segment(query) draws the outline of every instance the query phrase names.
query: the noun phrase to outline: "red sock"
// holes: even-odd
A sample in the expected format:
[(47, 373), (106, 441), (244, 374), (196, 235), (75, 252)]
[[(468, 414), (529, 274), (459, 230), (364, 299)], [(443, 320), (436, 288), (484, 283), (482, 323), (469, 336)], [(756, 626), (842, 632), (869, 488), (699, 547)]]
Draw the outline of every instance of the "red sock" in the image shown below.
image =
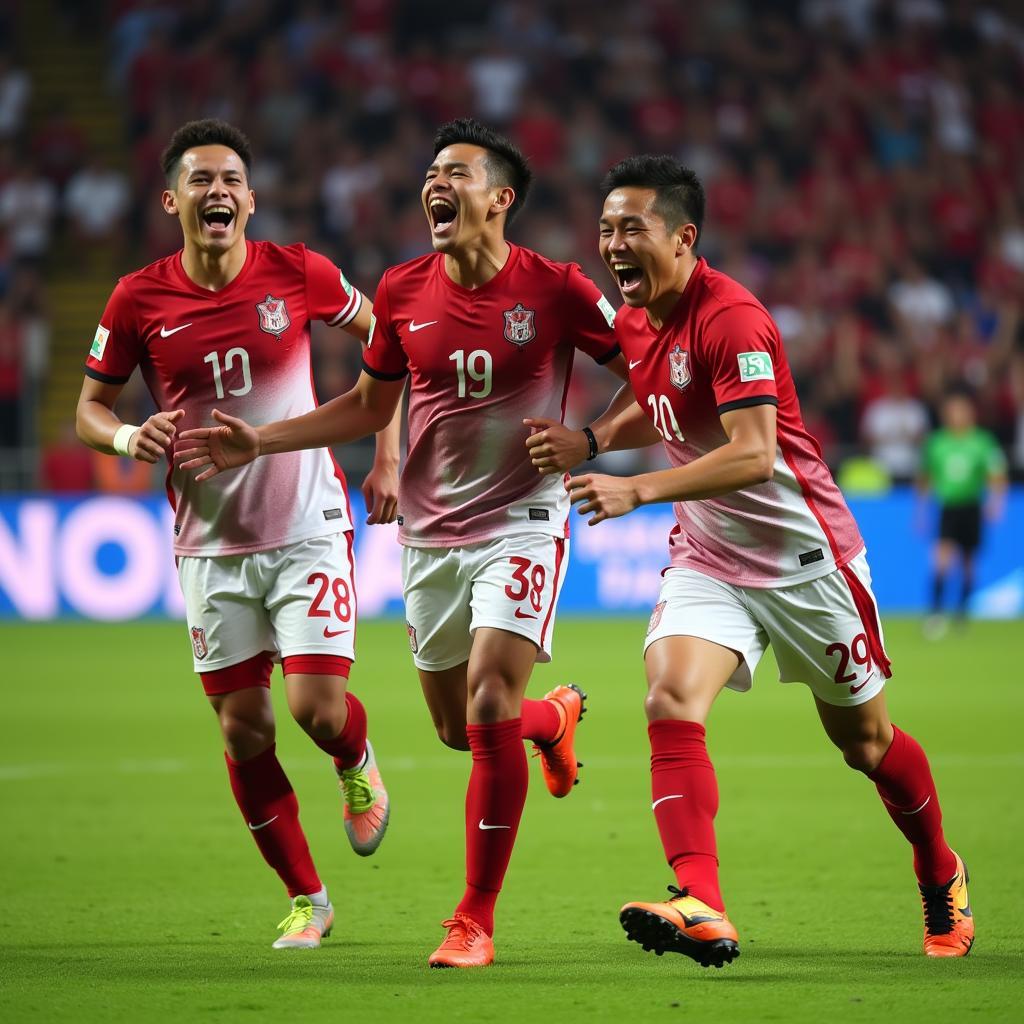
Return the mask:
[(472, 767), (466, 797), (466, 842), (467, 888), (456, 910), (468, 915), (491, 936), (494, 930), (494, 908), (512, 852), (528, 789), (528, 764), (522, 741), (522, 720), (518, 718), (494, 724), (467, 725), (467, 733), (472, 753)]
[(675, 872), (679, 886), (717, 911), (725, 908), (719, 887), (717, 850), (713, 823), (719, 804), (717, 781), (706, 747), (704, 726), (695, 722), (663, 719), (650, 722), (648, 729), (652, 753), (651, 764), (653, 809), (667, 860)]
[(274, 744), (250, 760), (238, 762), (225, 755), (231, 787), (237, 803), (265, 860), (279, 875), (291, 896), (316, 893), (322, 888), (298, 816), (298, 800), (276, 756)]
[(894, 726), (893, 741), (878, 766), (868, 777), (874, 782), (889, 815), (913, 847), (915, 874), (922, 885), (946, 884), (956, 872), (956, 858), (944, 839), (940, 805), (926, 755), (918, 743), (910, 736)]
[(313, 739), (318, 747), (333, 756), (336, 767), (340, 770), (351, 768), (360, 764), (365, 754), (367, 731), (367, 718), (364, 706), (351, 692), (346, 692), (347, 717), (345, 725), (337, 736), (329, 740)]
[(522, 735), (524, 739), (537, 743), (551, 743), (557, 738), (561, 727), (561, 718), (553, 702), (545, 699), (539, 700), (523, 699), (522, 704), (521, 718), (522, 724)]

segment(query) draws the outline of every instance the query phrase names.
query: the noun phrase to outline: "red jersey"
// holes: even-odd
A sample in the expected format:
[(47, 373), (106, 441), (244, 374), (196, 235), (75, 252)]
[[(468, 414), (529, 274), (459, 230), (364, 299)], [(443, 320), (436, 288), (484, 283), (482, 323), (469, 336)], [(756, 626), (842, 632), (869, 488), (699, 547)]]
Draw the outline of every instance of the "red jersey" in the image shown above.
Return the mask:
[(763, 588), (787, 586), (823, 576), (846, 564), (864, 548), (859, 530), (813, 439), (804, 426), (786, 356), (777, 327), (762, 304), (736, 281), (712, 269), (700, 258), (669, 320), (655, 332), (642, 308), (621, 307), (615, 323), (636, 399), (660, 433), (672, 466), (683, 466), (728, 442), (719, 417), (731, 410), (767, 403), (778, 406), (776, 463), (772, 480), (714, 498), (675, 503), (676, 523), (670, 536), (671, 565), (691, 568), (734, 585)]
[(599, 290), (575, 264), (556, 263), (513, 244), (505, 265), (487, 284), (475, 289), (463, 288), (448, 277), (442, 254), (429, 254), (388, 270), (379, 284), (374, 303), (375, 322), (364, 358), (364, 371), (379, 379), (400, 379), (410, 373), (409, 448), (399, 487), (400, 542), (412, 547), (450, 547), (468, 545), (511, 533), (538, 532), (565, 537), (569, 504), (561, 477), (538, 475), (527, 454), (524, 416), (562, 419), (575, 348), (603, 363), (618, 354), (613, 325), (615, 312)]
[[(158, 410), (184, 409), (178, 430), (209, 425), (213, 407), (257, 425), (304, 414), (317, 406), (311, 379), (309, 321), (316, 319), (343, 327), (358, 313), (362, 298), (331, 261), (300, 244), (288, 246), (249, 241), (243, 270), (225, 287), (215, 292), (198, 286), (184, 273), (180, 251), (121, 279), (106, 306), (86, 363), (86, 375), (105, 383), (123, 384), (138, 365)], [(166, 491), (176, 512), (174, 550), (177, 555), (230, 555), (269, 549), (352, 528), (344, 476), (327, 449), (273, 455), (197, 484), (190, 473), (169, 466)]]

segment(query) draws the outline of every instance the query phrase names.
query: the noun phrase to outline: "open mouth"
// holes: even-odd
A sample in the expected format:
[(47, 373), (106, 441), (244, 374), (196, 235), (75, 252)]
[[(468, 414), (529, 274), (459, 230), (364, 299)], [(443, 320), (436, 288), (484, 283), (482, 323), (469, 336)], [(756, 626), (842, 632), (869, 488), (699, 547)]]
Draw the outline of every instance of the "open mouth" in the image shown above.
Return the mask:
[(448, 201), (440, 197), (435, 197), (430, 200), (428, 209), (432, 228), (435, 233), (443, 232), (452, 226), (457, 216), (457, 212), (454, 206)]
[(223, 205), (214, 205), (203, 211), (202, 218), (205, 225), (216, 233), (222, 233), (226, 231), (234, 220), (234, 212), (230, 207)]
[(617, 261), (612, 264), (612, 269), (617, 278), (620, 290), (624, 296), (636, 291), (639, 287), (643, 279), (643, 271), (635, 265)]

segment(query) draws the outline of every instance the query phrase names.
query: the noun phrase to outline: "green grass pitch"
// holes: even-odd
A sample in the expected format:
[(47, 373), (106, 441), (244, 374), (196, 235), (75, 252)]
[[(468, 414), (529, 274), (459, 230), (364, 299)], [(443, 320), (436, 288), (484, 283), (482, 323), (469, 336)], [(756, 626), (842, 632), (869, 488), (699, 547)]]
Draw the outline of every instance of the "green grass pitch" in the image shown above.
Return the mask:
[(215, 722), (190, 671), (187, 638), (181, 625), (38, 625), (0, 627), (6, 662), (0, 717), (0, 1020), (92, 1022), (432, 1021), (858, 1021), (1019, 1020), (1024, 961), (1024, 812), (1021, 808), (1024, 622), (979, 624), (926, 645), (915, 620), (888, 621), (887, 644), (897, 672), (888, 692), (893, 718), (924, 743), (937, 776), (948, 834), (970, 867), (979, 940), (965, 961), (929, 961), (920, 953), (921, 917), (908, 849), (885, 815), (870, 783), (847, 769), (823, 737), (805, 687), (775, 684), (772, 664), (762, 666), (752, 694), (724, 693), (709, 723), (710, 748), (720, 779), (719, 837), (724, 892), (741, 936), (742, 957), (723, 971), (704, 970), (680, 956), (653, 957), (625, 940), (616, 917), (624, 900), (658, 897), (670, 881), (650, 811), (639, 620), (564, 620), (558, 624), (554, 665), (537, 668), (531, 694), (572, 679), (590, 691), (590, 710), (578, 737), (583, 782), (566, 801), (551, 800), (533, 763), (529, 801), (498, 914), (496, 965), (476, 972), (429, 971), (425, 963), (463, 886), (462, 808), (469, 756), (445, 749), (435, 739), (413, 672), (401, 621), (363, 624), (352, 686), (364, 701), (393, 808), (390, 832), (376, 857), (359, 859), (347, 847), (331, 770), (279, 702), (279, 752), (298, 792), (311, 848), (337, 908), (335, 932), (319, 952), (275, 952), (269, 948), (287, 901), (249, 839), (228, 791)]

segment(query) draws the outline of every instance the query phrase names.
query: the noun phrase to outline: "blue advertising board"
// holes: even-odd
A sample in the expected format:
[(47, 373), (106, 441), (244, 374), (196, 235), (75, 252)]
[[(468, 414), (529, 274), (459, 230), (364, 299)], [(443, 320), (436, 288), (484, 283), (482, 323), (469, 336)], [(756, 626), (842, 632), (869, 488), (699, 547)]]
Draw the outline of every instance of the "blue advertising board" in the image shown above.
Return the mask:
[[(44, 620), (65, 617), (120, 621), (143, 617), (183, 617), (184, 611), (171, 550), (173, 515), (164, 498), (156, 495), (144, 498), (101, 496), (70, 498), (31, 496), (0, 498), (0, 619)], [(673, 518), (668, 507), (639, 509), (624, 518), (589, 527), (573, 513), (570, 565), (558, 608), (563, 614), (647, 613), (656, 600)], [(877, 600), (884, 613), (912, 613), (924, 610), (929, 590), (929, 558), (935, 518), (934, 509), (921, 510), (913, 493), (902, 489), (883, 497), (849, 502), (866, 540)], [(990, 525), (978, 564), (978, 582), (971, 610), (979, 616), (1000, 618), (1024, 616), (1024, 488), (1012, 490), (1001, 522)], [(367, 617), (401, 614), (400, 549), (394, 526), (357, 527), (355, 547), (360, 614)], [(352, 493), (353, 513), (357, 525), (366, 517), (359, 493)]]

